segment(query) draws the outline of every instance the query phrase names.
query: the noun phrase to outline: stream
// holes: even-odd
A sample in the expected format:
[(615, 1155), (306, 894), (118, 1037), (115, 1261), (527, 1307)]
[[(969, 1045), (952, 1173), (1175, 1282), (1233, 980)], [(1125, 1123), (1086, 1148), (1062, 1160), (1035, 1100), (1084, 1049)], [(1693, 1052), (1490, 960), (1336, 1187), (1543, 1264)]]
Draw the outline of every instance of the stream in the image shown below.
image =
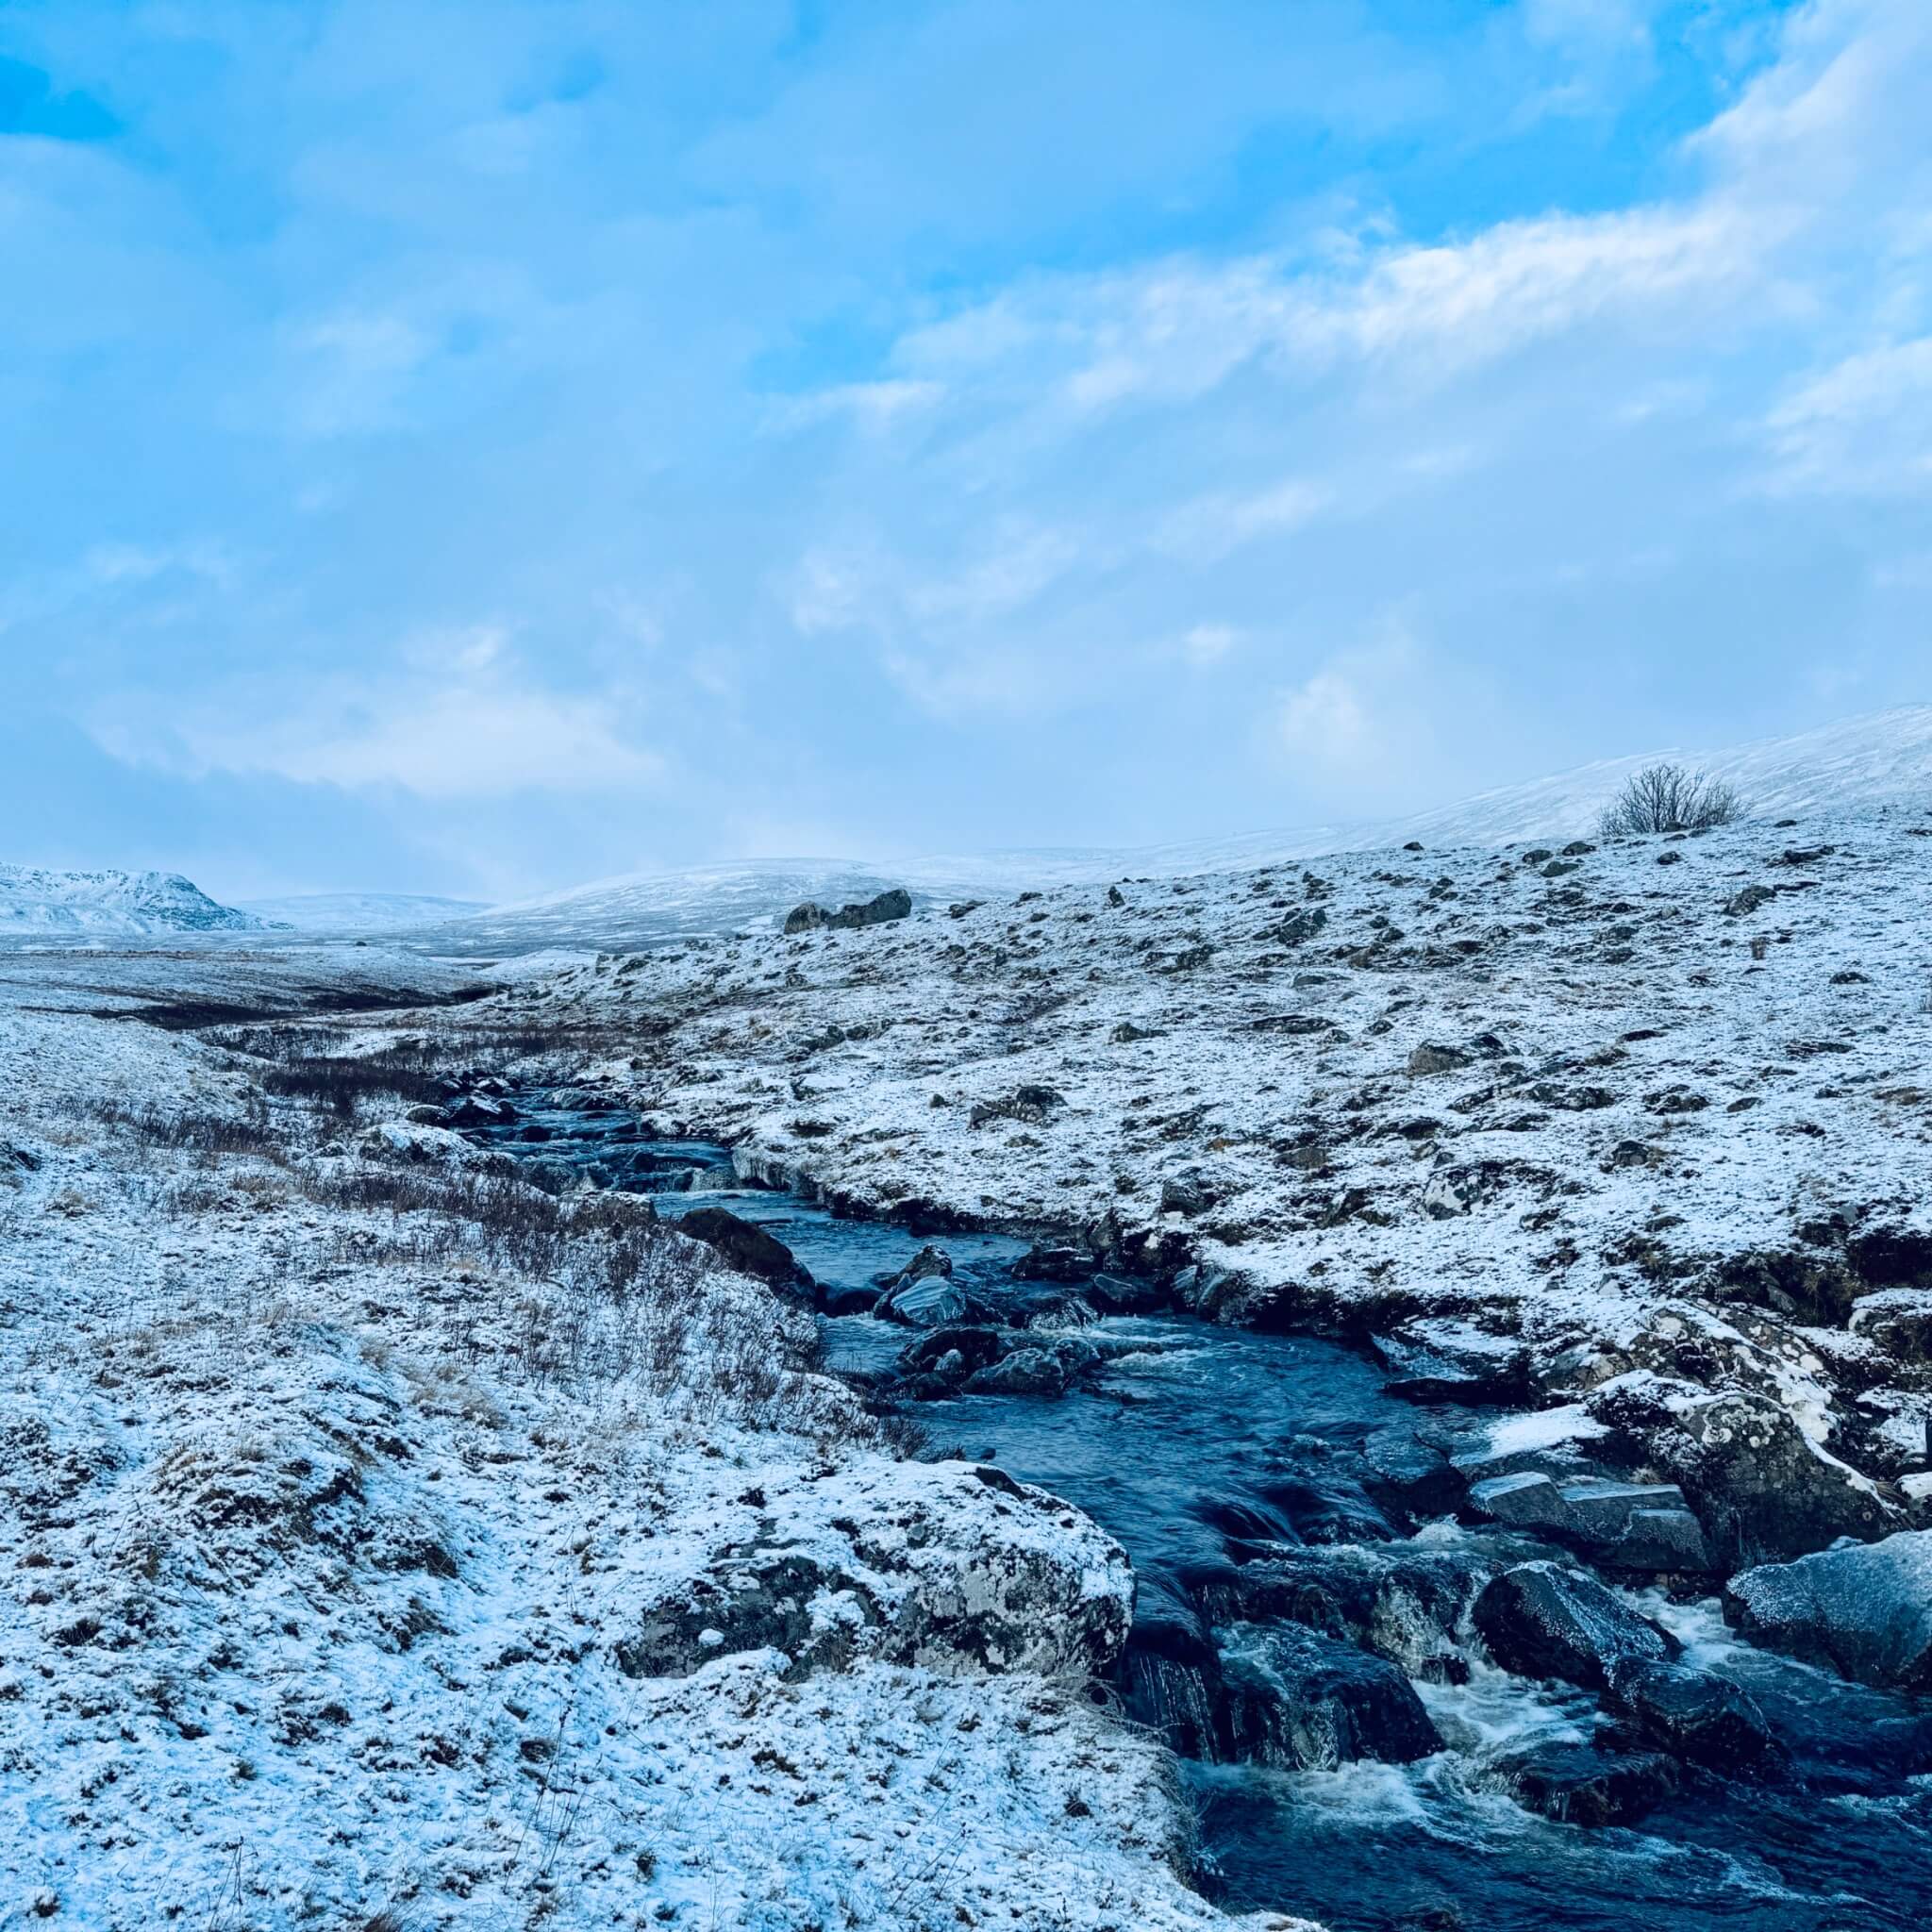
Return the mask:
[[(974, 1393), (908, 1405), (939, 1453), (985, 1459), (1069, 1499), (1103, 1524), (1130, 1553), (1139, 1585), (1136, 1628), (1118, 1687), (1130, 1718), (1158, 1726), (1174, 1744), (1199, 1820), (1204, 1884), (1227, 1906), (1302, 1911), (1339, 1932), (1528, 1932), (1737, 1927), (1760, 1932), (1855, 1932), (1924, 1926), (1932, 1904), (1932, 1709), (1742, 1645), (1724, 1626), (1714, 1599), (1674, 1605), (1656, 1591), (1623, 1595), (1684, 1642), (1683, 1661), (1747, 1688), (1787, 1753), (1778, 1772), (1743, 1782), (1686, 1769), (1680, 1788), (1629, 1824), (1584, 1826), (1537, 1815), (1515, 1798), (1504, 1762), (1588, 1743), (1598, 1719), (1593, 1693), (1511, 1675), (1431, 1630), (1419, 1612), (1394, 1641), (1441, 1747), (1335, 1759), (1320, 1733), (1268, 1763), (1240, 1760), (1203, 1685), (1203, 1643), (1258, 1657), (1264, 1676), (1315, 1639), (1272, 1611), (1253, 1578), (1372, 1573), (1407, 1562), (1428, 1574), (1495, 1550), (1507, 1532), (1403, 1516), (1363, 1484), (1362, 1446), (1432, 1428), (1466, 1434), (1481, 1417), (1398, 1399), (1381, 1368), (1337, 1342), (1260, 1335), (1160, 1315), (1111, 1315), (1079, 1329), (1109, 1351), (1102, 1374), (1057, 1399)], [(476, 1138), (652, 1196), (663, 1216), (720, 1206), (775, 1235), (825, 1288), (856, 1288), (901, 1269), (924, 1243), (901, 1227), (837, 1218), (798, 1194), (738, 1186), (724, 1148), (650, 1138), (633, 1115), (520, 1092), (516, 1124)], [(862, 1314), (821, 1318), (827, 1367), (867, 1382), (886, 1378), (920, 1330)], [(1024, 1240), (969, 1232), (939, 1237), (959, 1282), (1008, 1294)]]

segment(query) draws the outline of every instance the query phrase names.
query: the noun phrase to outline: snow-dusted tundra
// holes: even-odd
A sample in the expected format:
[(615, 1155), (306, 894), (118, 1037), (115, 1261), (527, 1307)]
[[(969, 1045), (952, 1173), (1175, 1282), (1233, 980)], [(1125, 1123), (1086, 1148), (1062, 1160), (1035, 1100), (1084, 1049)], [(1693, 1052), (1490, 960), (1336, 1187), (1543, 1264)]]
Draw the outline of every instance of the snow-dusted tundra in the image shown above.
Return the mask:
[[(0, 1840), (17, 1906), (97, 1925), (575, 1924), (1186, 1926), (1226, 1923), (1181, 1883), (1186, 1829), (1161, 1750), (1094, 1707), (1084, 1684), (1124, 1641), (1133, 1586), (1119, 1550), (1072, 1509), (971, 1465), (898, 1462), (846, 1391), (803, 1366), (809, 1322), (612, 1195), (543, 1196), (391, 1093), (355, 1120), (244, 1050), (76, 1009), (135, 1003), (136, 967), (20, 961), (0, 1037), (0, 1316), (8, 1324)], [(728, 1141), (740, 1170), (923, 1228), (1001, 1224), (1041, 1236), (1039, 1273), (1135, 1285), (1221, 1322), (1318, 1328), (1364, 1341), (1419, 1388), (1492, 1396), (1524, 1412), (1464, 1472), (1501, 1518), (1590, 1539), (1536, 1458), (1558, 1452), (1622, 1480), (1598, 1555), (1610, 1569), (1706, 1579), (1919, 1526), (1926, 1502), (1932, 1351), (1932, 818), (1896, 809), (1568, 848), (1373, 852), (1186, 880), (1081, 885), (862, 928), (724, 938), (516, 980), (474, 1002), (339, 1024), (329, 1050), (446, 1066), (526, 1068), (634, 1104), (665, 1130)], [(146, 962), (156, 994), (271, 1007), (281, 963)]]
[[(946, 1925), (1195, 1927), (1226, 1923), (1183, 1884), (1187, 1826), (1162, 1750), (1097, 1709), (1086, 1687), (1126, 1633), (1133, 1582), (1118, 1546), (1065, 1506), (988, 1470), (898, 1460), (841, 1386), (805, 1369), (812, 1324), (629, 1202), (564, 1203), (484, 1172), (450, 1136), (430, 1167), (300, 1095), (263, 1095), (259, 1060), (112, 1013), (152, 1001), (274, 1007), (327, 996), (326, 960), (199, 957), (16, 958), (0, 982), (0, 1918), (106, 1928)], [(381, 964), (356, 953), (360, 998)]]

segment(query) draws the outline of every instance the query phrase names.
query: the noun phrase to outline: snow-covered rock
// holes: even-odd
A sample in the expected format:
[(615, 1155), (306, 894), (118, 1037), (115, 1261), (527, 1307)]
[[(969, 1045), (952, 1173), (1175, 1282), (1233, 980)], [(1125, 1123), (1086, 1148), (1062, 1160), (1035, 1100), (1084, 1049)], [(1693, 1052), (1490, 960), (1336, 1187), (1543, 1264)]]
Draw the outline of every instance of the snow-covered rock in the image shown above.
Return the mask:
[(1913, 1691), (1932, 1690), (1932, 1531), (1902, 1532), (1870, 1546), (1831, 1549), (1789, 1563), (1757, 1567), (1733, 1577), (1724, 1589), (1725, 1615), (1751, 1638), (1864, 1682)]

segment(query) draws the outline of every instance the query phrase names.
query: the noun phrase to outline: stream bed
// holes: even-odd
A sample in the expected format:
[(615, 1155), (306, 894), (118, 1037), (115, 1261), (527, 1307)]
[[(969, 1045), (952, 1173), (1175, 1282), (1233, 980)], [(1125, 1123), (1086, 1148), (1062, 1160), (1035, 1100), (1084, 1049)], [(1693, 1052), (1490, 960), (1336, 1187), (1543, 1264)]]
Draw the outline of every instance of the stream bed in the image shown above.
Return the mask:
[[(1302, 1911), (1340, 1932), (1527, 1932), (1736, 1927), (1765, 1932), (1855, 1932), (1923, 1926), (1932, 1913), (1932, 1709), (1745, 1646), (1725, 1630), (1715, 1604), (1620, 1592), (1683, 1643), (1682, 1661), (1746, 1688), (1778, 1738), (1778, 1769), (1746, 1779), (1690, 1769), (1629, 1823), (1583, 1826), (1525, 1808), (1512, 1767), (1587, 1747), (1601, 1720), (1593, 1693), (1498, 1670), (1461, 1628), (1438, 1639), (1407, 1584), (1375, 1599), (1409, 1620), (1378, 1646), (1400, 1657), (1425, 1720), (1419, 1740), (1409, 1690), (1376, 1679), (1340, 1730), (1226, 1722), (1215, 1650), (1230, 1657), (1229, 1682), (1323, 1687), (1353, 1667), (1391, 1668), (1277, 1612), (1307, 1578), (1446, 1573), (1496, 1549), (1507, 1533), (1388, 1507), (1363, 1476), (1363, 1446), (1425, 1430), (1467, 1431), (1482, 1418), (1400, 1400), (1376, 1364), (1333, 1341), (1224, 1329), (1163, 1314), (1102, 1316), (1079, 1329), (1108, 1352), (1104, 1369), (1058, 1398), (971, 1392), (908, 1405), (938, 1453), (989, 1460), (1078, 1505), (1124, 1544), (1138, 1574), (1137, 1627), (1117, 1688), (1130, 1718), (1158, 1726), (1175, 1746), (1199, 1821), (1204, 1884), (1229, 1906)], [(476, 1137), (652, 1197), (663, 1216), (720, 1206), (781, 1240), (824, 1289), (857, 1290), (905, 1267), (924, 1242), (901, 1227), (838, 1218), (796, 1193), (739, 1186), (723, 1147), (652, 1138), (631, 1114), (519, 1093), (515, 1124)], [(890, 1378), (917, 1329), (865, 1314), (821, 1317), (827, 1367), (871, 1384)], [(1002, 1234), (940, 1236), (958, 1283), (1008, 1292), (1026, 1241)], [(1309, 1674), (1307, 1646), (1325, 1645)]]

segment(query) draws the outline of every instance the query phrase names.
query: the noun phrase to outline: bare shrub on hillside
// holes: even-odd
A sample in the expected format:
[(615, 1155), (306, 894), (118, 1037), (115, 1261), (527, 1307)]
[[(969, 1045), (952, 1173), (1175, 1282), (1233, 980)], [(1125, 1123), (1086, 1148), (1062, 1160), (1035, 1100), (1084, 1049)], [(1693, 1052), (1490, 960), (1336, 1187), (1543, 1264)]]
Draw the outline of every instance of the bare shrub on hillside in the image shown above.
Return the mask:
[(1635, 774), (1601, 817), (1600, 827), (1606, 837), (1707, 829), (1728, 824), (1744, 815), (1744, 801), (1729, 784), (1673, 763), (1658, 763)]

